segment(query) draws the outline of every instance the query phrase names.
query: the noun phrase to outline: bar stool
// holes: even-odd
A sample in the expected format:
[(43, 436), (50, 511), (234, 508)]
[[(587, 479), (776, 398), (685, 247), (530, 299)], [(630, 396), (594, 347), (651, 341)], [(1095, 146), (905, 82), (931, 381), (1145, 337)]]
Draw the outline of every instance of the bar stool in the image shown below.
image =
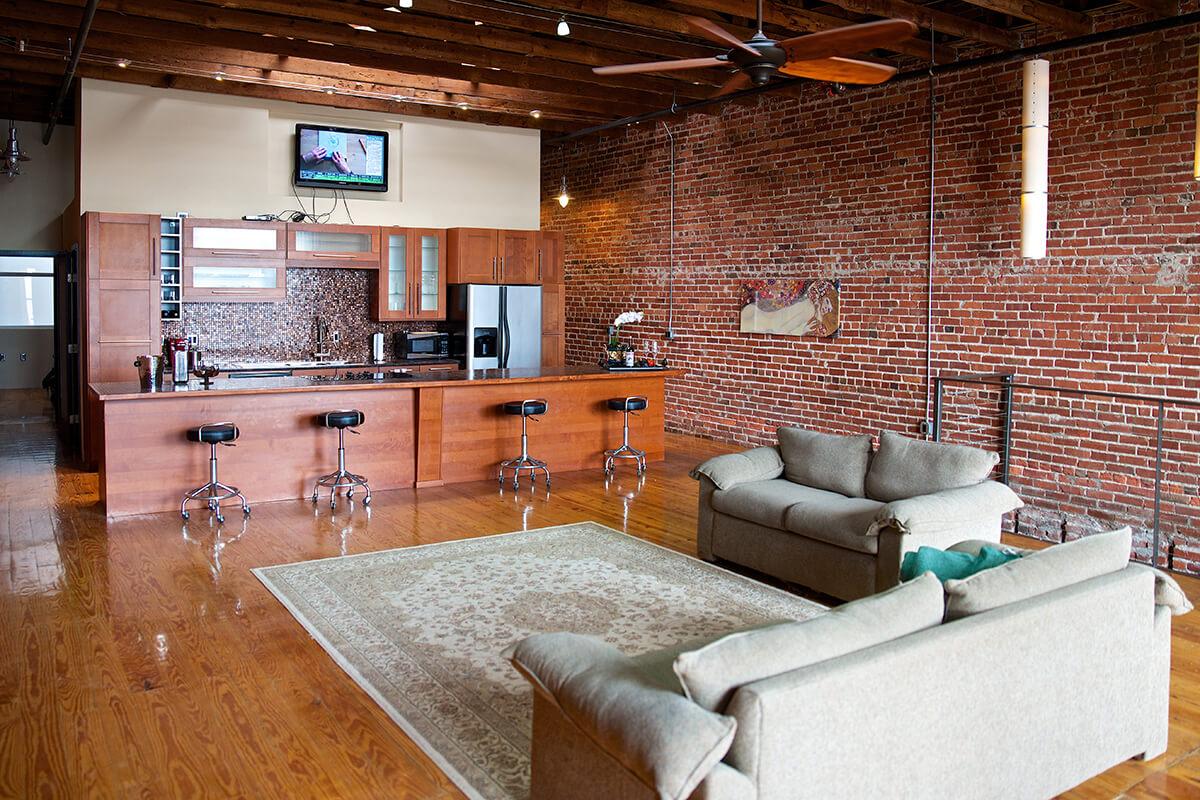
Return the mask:
[(210, 473), (208, 482), (184, 495), (180, 509), (182, 518), (186, 520), (191, 516), (186, 508), (188, 500), (202, 500), (220, 524), (225, 521), (220, 509), (220, 503), (225, 500), (236, 498), (240, 499), (243, 513), (248, 517), (251, 508), (238, 488), (221, 483), (218, 479), (217, 445), (234, 446), (233, 442), (240, 436), (240, 430), (231, 422), (206, 424), (186, 430), (186, 438), (191, 441), (210, 445)]
[(522, 424), (521, 433), (521, 454), (516, 458), (504, 461), (499, 465), (498, 480), (502, 485), (504, 478), (504, 471), (510, 468), (513, 472), (513, 488), (519, 488), (519, 475), (522, 470), (528, 470), (532, 481), (536, 481), (537, 470), (544, 472), (546, 488), (550, 487), (551, 475), (545, 462), (529, 456), (527, 445), (527, 419), (531, 417), (537, 422), (537, 416), (546, 413), (549, 404), (543, 399), (530, 399), (528, 400), (507, 402), (501, 405), (503, 412), (508, 415), (520, 415)]
[(354, 429), (365, 421), (365, 415), (360, 410), (338, 410), (318, 414), (315, 419), (317, 424), (326, 428), (336, 428), (339, 434), (338, 447), (338, 467), (337, 471), (321, 477), (316, 482), (312, 496), (312, 503), (317, 504), (319, 489), (323, 486), (331, 489), (330, 508), (336, 508), (336, 498), (338, 489), (347, 488), (346, 496), (351, 499), (357, 486), (365, 488), (366, 495), (363, 501), (363, 506), (369, 506), (371, 501), (371, 491), (366, 479), (362, 476), (347, 471), (345, 464), (345, 441), (344, 436), (347, 429), (356, 436), (360, 434)]
[(629, 397), (609, 399), (606, 406), (611, 410), (623, 412), (623, 440), (620, 447), (605, 451), (605, 457), (604, 474), (611, 475), (615, 472), (615, 459), (630, 459), (635, 460), (637, 467), (637, 474), (642, 475), (646, 468), (646, 452), (632, 447), (629, 438), (629, 414), (647, 409), (648, 402), (647, 398), (643, 396), (629, 396)]

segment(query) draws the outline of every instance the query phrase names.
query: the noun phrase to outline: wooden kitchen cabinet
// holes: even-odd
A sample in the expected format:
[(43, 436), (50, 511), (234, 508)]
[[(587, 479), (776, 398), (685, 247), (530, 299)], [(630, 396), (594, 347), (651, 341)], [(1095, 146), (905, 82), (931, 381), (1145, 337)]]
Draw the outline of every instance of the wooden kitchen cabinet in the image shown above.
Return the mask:
[(182, 287), (182, 299), (189, 302), (280, 302), (286, 298), (286, 270), (283, 260), (248, 260), (244, 263), (237, 263), (237, 259), (228, 259), (229, 263), (185, 263), (183, 270)]
[(361, 269), (378, 269), (381, 261), (381, 228), (367, 226), (289, 223), (287, 227), (287, 263), (292, 266)]
[(564, 237), (562, 233), (550, 231), (541, 231), (538, 235), (538, 249), (537, 254), (538, 282), (544, 285), (549, 284), (562, 284), (564, 280)]
[(498, 253), (497, 249), (498, 231), (491, 229), (465, 228), (456, 228), (447, 230), (447, 282), (458, 284), (472, 283), (483, 284), (496, 284), (500, 282)]
[(99, 455), (100, 436), (98, 410), (88, 391), (88, 383), (138, 380), (138, 371), (133, 362), (140, 354), (156, 354), (161, 351), (160, 286), (158, 239), (161, 223), (158, 215), (87, 213), (83, 222), (83, 248), (85, 263), (81, 270), (82, 342), (80, 399), (83, 452), (85, 463), (95, 463)]
[(373, 283), (371, 304), (374, 319), (381, 321), (429, 320), (444, 320), (446, 315), (447, 252), (445, 231), (433, 229), (383, 228), (380, 233), (382, 248), (379, 274)]
[(186, 218), (183, 222), (183, 263), (227, 263), (231, 259), (243, 264), (250, 260), (282, 261), (287, 255), (287, 231), (284, 223), (237, 220)]
[(543, 334), (541, 340), (541, 366), (546, 367), (560, 367), (565, 365), (565, 337), (561, 334)]
[(537, 245), (538, 231), (518, 231), (472, 228), (454, 228), (447, 231), (447, 259), (448, 282), (455, 284), (471, 283), (482, 284), (538, 284)]

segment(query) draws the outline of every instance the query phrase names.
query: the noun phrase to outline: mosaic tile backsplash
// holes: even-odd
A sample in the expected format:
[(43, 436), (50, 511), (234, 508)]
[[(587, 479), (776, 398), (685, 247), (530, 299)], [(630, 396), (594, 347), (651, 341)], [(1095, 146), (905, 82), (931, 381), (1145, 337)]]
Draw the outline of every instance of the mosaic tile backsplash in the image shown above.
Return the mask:
[(439, 322), (376, 322), (371, 319), (369, 282), (376, 279), (375, 272), (366, 270), (288, 268), (287, 272), (287, 295), (285, 301), (272, 303), (183, 303), (181, 320), (162, 322), (162, 336), (198, 335), (200, 349), (209, 361), (282, 360), (310, 358), (315, 348), (317, 316), (324, 319), (330, 333), (339, 332), (340, 343), (328, 342), (328, 349), (334, 359), (369, 361), (371, 335), (379, 330), (385, 333), (385, 357), (393, 359), (392, 333), (401, 330), (438, 330)]

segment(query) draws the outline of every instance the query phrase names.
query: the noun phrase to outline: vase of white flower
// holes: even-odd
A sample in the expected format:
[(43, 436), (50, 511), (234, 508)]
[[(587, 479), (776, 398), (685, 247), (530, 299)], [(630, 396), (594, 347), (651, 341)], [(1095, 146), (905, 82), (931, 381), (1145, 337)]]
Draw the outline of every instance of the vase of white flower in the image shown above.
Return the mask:
[(622, 326), (642, 322), (644, 318), (643, 312), (628, 311), (621, 314), (616, 317), (609, 329), (608, 343), (606, 353), (606, 358), (609, 366), (616, 365), (632, 366), (635, 360), (633, 348), (620, 342), (620, 334)]

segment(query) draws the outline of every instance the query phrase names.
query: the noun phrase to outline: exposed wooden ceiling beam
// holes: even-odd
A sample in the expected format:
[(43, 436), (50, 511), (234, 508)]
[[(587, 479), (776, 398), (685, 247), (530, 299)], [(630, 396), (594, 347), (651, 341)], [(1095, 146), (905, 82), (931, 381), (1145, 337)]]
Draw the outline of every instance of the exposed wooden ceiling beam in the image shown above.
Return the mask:
[[(463, 67), (459, 64), (412, 57), (402, 53), (384, 53), (345, 47), (334, 48), (305, 41), (238, 31), (207, 30), (190, 25), (119, 14), (100, 10), (93, 23), (93, 30), (147, 39), (182, 46), (201, 44), (290, 57), (324, 60), (335, 58), (338, 62), (360, 67), (439, 77), (475, 83), (566, 94), (601, 100), (612, 99), (615, 93), (609, 88), (590, 81), (575, 81), (545, 76)], [(46, 2), (36, 7), (20, 0), (0, 0), (0, 17), (35, 23), (43, 21), (61, 26), (73, 26), (79, 14), (72, 6)], [(638, 89), (620, 91), (620, 101), (662, 107), (670, 104), (671, 95)]]
[[(533, 36), (515, 40), (510, 36), (485, 37), (476, 26), (444, 23), (436, 26), (414, 15), (377, 12), (364, 18), (373, 26), (383, 26), (371, 33), (331, 24), (323, 15), (333, 16), (339, 4), (319, 0), (297, 3), (286, 0), (239, 0), (239, 10), (176, 0), (108, 0), (106, 8), (215, 29), (231, 29), (285, 36), (385, 52), (404, 51), (423, 58), (470, 64), (489, 69), (514, 71), (600, 83), (622, 88), (637, 88), (646, 85), (635, 80), (597, 80), (590, 67), (609, 62), (610, 54), (596, 48), (572, 45), (557, 52)], [(674, 91), (683, 96), (703, 96), (692, 85), (693, 81), (715, 85), (718, 81), (700, 70), (657, 78), (655, 84), (661, 91)], [(395, 23), (388, 24), (392, 18), (405, 18), (402, 32)], [(340, 21), (357, 17), (361, 12), (342, 14)], [(455, 37), (462, 30), (467, 32), (462, 40)], [(319, 7), (320, 17), (312, 10)]]
[[(571, 116), (571, 112), (600, 115), (609, 118), (625, 116), (659, 106), (621, 102), (621, 98), (601, 100), (560, 93), (546, 92), (367, 68), (335, 62), (284, 56), (195, 43), (185, 44), (92, 31), (86, 57), (105, 57), (112, 63), (121, 58), (168, 66), (176, 59), (187, 59), (208, 74), (230, 71), (234, 67), (252, 68), (264, 77), (285, 72), (356, 83), (384, 86), (389, 94), (402, 94), (450, 103), (479, 98), (516, 104), (528, 110), (538, 109), (550, 116)], [(15, 23), (0, 19), (0, 33), (54, 46), (64, 41), (66, 30), (55, 26), (21, 22)]]
[(970, 4), (1031, 22), (1035, 22), (1072, 35), (1082, 35), (1093, 31), (1092, 19), (1086, 14), (1038, 0), (964, 0)]
[[(854, 13), (909, 20), (926, 29), (1008, 49), (1018, 48), (1021, 43), (1019, 34), (966, 17), (905, 0), (828, 0), (833, 4)], [(790, 4), (773, 4), (787, 8)]]
[(1127, 4), (1143, 10), (1162, 18), (1178, 15), (1180, 10), (1180, 6), (1178, 0), (1122, 0)]
[[(853, 24), (851, 20), (775, 2), (763, 2), (764, 25), (777, 26), (793, 32), (811, 32), (841, 27)], [(710, 12), (728, 14), (750, 20), (757, 20), (756, 0), (678, 0), (681, 5)], [(929, 50), (928, 44), (914, 40), (896, 44), (893, 51), (924, 59), (928, 58)], [(936, 52), (939, 60), (946, 62), (955, 60), (957, 54), (951, 47), (939, 46)], [(747, 38), (752, 32), (747, 29), (737, 30), (730, 28), (731, 32)]]

